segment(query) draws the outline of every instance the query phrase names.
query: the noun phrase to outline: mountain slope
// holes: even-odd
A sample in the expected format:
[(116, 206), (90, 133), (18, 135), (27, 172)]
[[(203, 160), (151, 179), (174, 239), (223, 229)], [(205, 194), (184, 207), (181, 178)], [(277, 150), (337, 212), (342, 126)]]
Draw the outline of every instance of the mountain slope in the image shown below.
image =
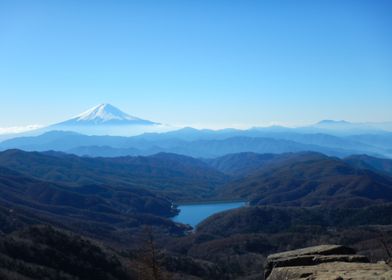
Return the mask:
[(87, 135), (100, 135), (105, 136), (109, 135), (116, 136), (130, 136), (139, 135), (148, 132), (163, 132), (173, 130), (170, 126), (132, 116), (109, 104), (101, 104), (67, 120), (56, 123), (26, 132), (7, 136), (3, 139), (8, 139), (41, 135), (47, 132), (58, 131), (70, 131)]
[(197, 230), (205, 234), (229, 236), (242, 233), (253, 234), (261, 232), (268, 233), (274, 233), (299, 229), (304, 226), (335, 227), (341, 228), (373, 224), (374, 225), (388, 225), (392, 224), (392, 216), (387, 214), (392, 211), (392, 203), (385, 204), (370, 206), (359, 209), (349, 208), (334, 208), (312, 207), (307, 208), (291, 207), (277, 207), (265, 206), (245, 207), (215, 214), (199, 224)]
[(97, 279), (126, 280), (137, 279), (136, 274), (133, 268), (125, 266), (121, 256), (112, 250), (105, 248), (97, 242), (48, 226), (33, 226), (26, 229), (15, 232), (4, 237), (0, 237), (0, 278), (9, 280), (58, 279), (70, 280), (83, 279)]
[(18, 205), (21, 207), (25, 207), (50, 211), (56, 209), (63, 209), (59, 212), (66, 212), (66, 208), (70, 206), (70, 213), (79, 208), (82, 211), (92, 211), (120, 215), (121, 213), (132, 212), (147, 213), (165, 216), (169, 216), (173, 214), (171, 210), (171, 202), (146, 190), (134, 188), (132, 189), (120, 189), (101, 184), (91, 185), (85, 185), (75, 188), (71, 188), (60, 183), (55, 183), (34, 179), (0, 166), (0, 191), (1, 195), (0, 200), (4, 205)]
[(236, 177), (240, 176), (244, 176), (248, 175), (258, 169), (267, 164), (272, 160), (280, 156), (279, 155), (273, 154), (268, 154), (246, 153), (239, 153), (235, 154), (229, 154), (221, 157), (210, 159), (205, 160), (205, 162), (214, 168), (228, 175)]
[(367, 170), (357, 169), (341, 160), (314, 153), (302, 153), (279, 157), (247, 177), (228, 184), (227, 186), (223, 188), (224, 195), (232, 197), (242, 197), (250, 200), (252, 204), (256, 204), (263, 205), (267, 204), (297, 206), (303, 206), (326, 205), (344, 207), (360, 207), (363, 205), (369, 205), (382, 202), (388, 202), (392, 201), (392, 178)]
[(194, 157), (198, 157), (213, 158), (235, 153), (251, 152), (258, 153), (273, 153), (275, 154), (291, 152), (310, 151), (315, 151), (326, 154), (340, 156), (352, 154), (352, 151), (335, 148), (331, 148), (315, 145), (304, 144), (289, 140), (260, 137), (233, 137), (231, 138), (216, 140), (201, 140), (185, 143), (172, 147), (166, 149), (167, 152), (182, 154)]
[(127, 189), (140, 188), (157, 192), (173, 199), (202, 197), (207, 195), (216, 187), (226, 182), (226, 176), (198, 160), (180, 155), (162, 154), (146, 157), (97, 158), (83, 158), (72, 155), (50, 153), (25, 152), (18, 150), (8, 150), (0, 154), (0, 165), (19, 172), (26, 176), (33, 177), (42, 180), (61, 183), (74, 187), (93, 184), (104, 184)]
[[(49, 225), (68, 230), (113, 244), (118, 244), (129, 247), (134, 246), (135, 234), (140, 231), (146, 226), (154, 227), (158, 233), (172, 235), (183, 234), (185, 227), (171, 222), (167, 217), (173, 215), (174, 211), (171, 206), (171, 202), (160, 196), (142, 189), (123, 190), (103, 185), (92, 185), (75, 188), (34, 179), (18, 175), (1, 167), (0, 184), (0, 236), (33, 225)], [(12, 175), (3, 175), (8, 172)]]
[(366, 155), (354, 155), (344, 159), (345, 162), (356, 168), (367, 169), (386, 174), (392, 176), (392, 160), (388, 159), (384, 159), (373, 157)]
[(127, 114), (123, 112), (117, 108), (109, 104), (101, 104), (97, 106), (90, 109), (71, 119), (54, 125), (54, 127), (62, 126), (95, 125), (154, 125), (159, 124), (150, 121), (141, 119)]

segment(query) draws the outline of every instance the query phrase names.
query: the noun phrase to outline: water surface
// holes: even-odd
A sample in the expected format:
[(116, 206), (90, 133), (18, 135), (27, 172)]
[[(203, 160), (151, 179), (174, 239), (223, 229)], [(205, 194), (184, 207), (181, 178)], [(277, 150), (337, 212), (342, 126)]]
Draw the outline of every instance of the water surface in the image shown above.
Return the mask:
[(212, 215), (216, 213), (231, 209), (239, 208), (240, 207), (245, 206), (246, 202), (218, 202), (216, 203), (203, 203), (185, 204), (177, 206), (180, 211), (178, 215), (173, 218), (173, 221), (185, 224), (188, 224), (194, 227), (202, 221)]

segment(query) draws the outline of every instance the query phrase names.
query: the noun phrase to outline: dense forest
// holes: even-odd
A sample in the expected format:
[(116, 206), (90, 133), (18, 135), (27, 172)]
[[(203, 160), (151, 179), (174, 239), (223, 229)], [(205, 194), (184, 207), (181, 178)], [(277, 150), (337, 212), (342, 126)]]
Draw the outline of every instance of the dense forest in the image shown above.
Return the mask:
[[(351, 156), (347, 158), (338, 158), (312, 152), (273, 154), (239, 153), (211, 159), (199, 159), (173, 154), (162, 153), (150, 156), (99, 158), (82, 157), (56, 152), (27, 152), (19, 150), (8, 150), (0, 153), (0, 275), (2, 279), (263, 279), (263, 264), (269, 253), (325, 243), (348, 244), (374, 261), (385, 260), (389, 257), (392, 241), (392, 161), (368, 156)], [(185, 201), (231, 200), (244, 199), (250, 202), (248, 206), (215, 214), (201, 223), (194, 230), (188, 225), (173, 222), (170, 218), (178, 214), (175, 204)]]

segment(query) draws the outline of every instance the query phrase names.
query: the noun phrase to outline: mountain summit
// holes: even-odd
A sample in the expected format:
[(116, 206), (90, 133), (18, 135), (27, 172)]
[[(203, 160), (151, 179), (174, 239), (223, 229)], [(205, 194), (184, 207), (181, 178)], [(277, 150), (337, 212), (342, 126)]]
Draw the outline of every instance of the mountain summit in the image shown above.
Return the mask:
[(344, 120), (323, 120), (319, 122), (315, 125), (350, 125), (351, 123)]
[(110, 104), (101, 104), (86, 111), (67, 121), (56, 124), (56, 126), (60, 125), (63, 126), (96, 125), (155, 125), (159, 124), (151, 121), (141, 119), (130, 115), (125, 113), (119, 109)]
[(162, 124), (139, 118), (128, 114), (110, 104), (103, 103), (88, 110), (72, 118), (62, 122), (51, 125), (35, 131), (35, 133), (43, 133), (51, 131), (65, 131), (74, 132), (87, 135), (100, 135), (123, 136), (132, 136), (150, 132), (161, 132), (170, 130), (171, 128), (167, 125)]

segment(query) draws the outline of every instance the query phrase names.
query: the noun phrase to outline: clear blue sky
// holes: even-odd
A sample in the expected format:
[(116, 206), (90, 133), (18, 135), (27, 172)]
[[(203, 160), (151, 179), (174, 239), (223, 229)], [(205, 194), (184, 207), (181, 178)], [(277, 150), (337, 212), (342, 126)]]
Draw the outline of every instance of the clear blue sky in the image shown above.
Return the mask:
[(368, 0), (284, 1), (212, 0), (118, 1), (58, 0), (36, 1), (0, 0), (0, 126), (36, 124), (47, 124), (63, 120), (102, 102), (110, 103), (133, 115), (163, 123), (207, 126), (246, 126), (276, 123), (297, 125), (315, 122), (321, 119), (345, 119), (351, 121), (392, 121), (392, 1)]

